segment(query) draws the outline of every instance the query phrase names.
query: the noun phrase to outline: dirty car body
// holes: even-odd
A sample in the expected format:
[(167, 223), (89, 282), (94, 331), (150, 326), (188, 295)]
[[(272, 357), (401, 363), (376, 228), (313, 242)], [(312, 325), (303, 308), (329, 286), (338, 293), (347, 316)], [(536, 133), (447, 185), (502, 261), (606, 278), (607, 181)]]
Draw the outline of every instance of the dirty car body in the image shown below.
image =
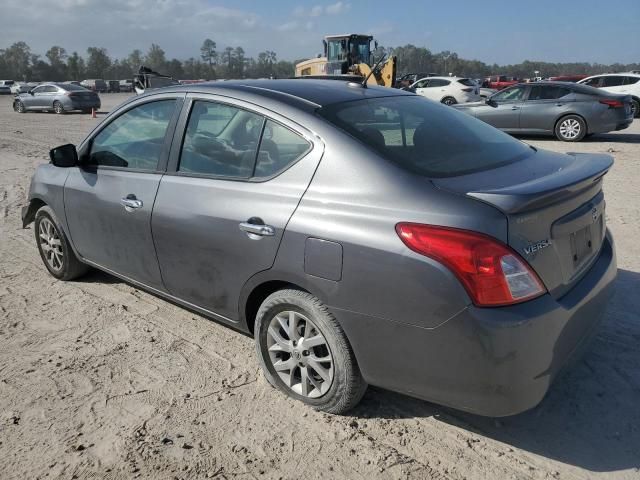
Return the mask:
[[(365, 382), (481, 415), (502, 416), (518, 413), (538, 405), (562, 366), (586, 344), (601, 319), (616, 276), (615, 247), (605, 223), (603, 178), (613, 162), (609, 156), (538, 151), (466, 115), (407, 92), (319, 80), (265, 80), (170, 87), (139, 96), (118, 107), (77, 148), (79, 164), (64, 168), (47, 163), (36, 170), (22, 219), (27, 226), (44, 205), (54, 211), (77, 259), (243, 332), (252, 333), (261, 303), (280, 288), (294, 288), (314, 296), (337, 321)], [(116, 130), (117, 123), (145, 132), (139, 143)], [(455, 263), (467, 253), (471, 248), (474, 266)], [(230, 127), (237, 129), (221, 141)], [(152, 124), (162, 118), (162, 129)]]

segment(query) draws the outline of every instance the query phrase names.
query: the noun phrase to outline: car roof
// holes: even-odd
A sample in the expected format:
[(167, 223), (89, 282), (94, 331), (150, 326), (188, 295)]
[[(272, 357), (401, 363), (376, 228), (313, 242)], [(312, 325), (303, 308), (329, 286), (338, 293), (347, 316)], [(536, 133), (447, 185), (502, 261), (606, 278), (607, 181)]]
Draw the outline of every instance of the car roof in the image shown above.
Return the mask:
[(582, 80), (585, 80), (596, 77), (611, 76), (627, 76), (640, 77), (640, 74), (635, 73), (631, 72), (619, 72), (615, 73), (605, 73), (592, 75)]
[(332, 104), (369, 98), (412, 95), (405, 91), (384, 87), (372, 86), (364, 87), (359, 84), (342, 80), (299, 79), (257, 80), (237, 80), (221, 82), (209, 82), (171, 86), (152, 90), (144, 95), (150, 95), (161, 92), (177, 91), (226, 95), (233, 93), (249, 97), (255, 96), (266, 97), (293, 106), (304, 109), (317, 108)]

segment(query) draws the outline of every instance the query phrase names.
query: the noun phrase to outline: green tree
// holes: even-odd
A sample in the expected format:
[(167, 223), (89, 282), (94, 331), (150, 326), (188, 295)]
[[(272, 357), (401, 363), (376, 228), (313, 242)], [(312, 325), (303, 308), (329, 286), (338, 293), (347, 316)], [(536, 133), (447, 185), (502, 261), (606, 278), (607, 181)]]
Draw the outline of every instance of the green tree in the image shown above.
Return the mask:
[(31, 49), (25, 42), (20, 41), (13, 44), (3, 52), (4, 62), (8, 71), (7, 77), (22, 80), (27, 80), (28, 74), (30, 73), (31, 59)]
[(210, 71), (213, 72), (213, 65), (217, 64), (218, 54), (216, 48), (216, 42), (208, 38), (204, 40), (204, 41), (200, 49), (201, 57), (204, 62), (208, 63)]
[(74, 51), (67, 59), (67, 75), (73, 80), (79, 81), (83, 79), (85, 74), (85, 67), (84, 58), (80, 57), (78, 53)]
[(161, 74), (166, 68), (166, 59), (164, 50), (157, 44), (153, 43), (150, 48), (145, 57), (145, 65), (153, 70), (157, 71)]
[(104, 78), (106, 75), (110, 67), (112, 62), (105, 48), (95, 47), (89, 47), (87, 50), (87, 58), (86, 75), (90, 78)]
[(48, 60), (51, 67), (51, 72), (52, 80), (60, 81), (65, 79), (67, 72), (65, 60), (67, 56), (66, 50), (62, 47), (58, 46), (52, 46), (45, 54)]

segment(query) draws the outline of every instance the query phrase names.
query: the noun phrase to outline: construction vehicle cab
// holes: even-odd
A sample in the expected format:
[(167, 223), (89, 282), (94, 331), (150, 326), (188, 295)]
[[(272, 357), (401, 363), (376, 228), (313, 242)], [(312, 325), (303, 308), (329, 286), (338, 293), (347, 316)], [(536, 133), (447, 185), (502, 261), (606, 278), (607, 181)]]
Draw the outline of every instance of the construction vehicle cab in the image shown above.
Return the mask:
[[(324, 76), (355, 75), (361, 77), (367, 77), (371, 71), (375, 61), (371, 48), (371, 43), (374, 42), (374, 49), (378, 46), (371, 35), (355, 34), (346, 34), (342, 35), (330, 35), (325, 37), (323, 41), (324, 47), (324, 56), (304, 61), (296, 65), (296, 77), (313, 76), (311, 77)], [(369, 78), (368, 83), (392, 87), (395, 80), (396, 58), (391, 57), (378, 67)]]

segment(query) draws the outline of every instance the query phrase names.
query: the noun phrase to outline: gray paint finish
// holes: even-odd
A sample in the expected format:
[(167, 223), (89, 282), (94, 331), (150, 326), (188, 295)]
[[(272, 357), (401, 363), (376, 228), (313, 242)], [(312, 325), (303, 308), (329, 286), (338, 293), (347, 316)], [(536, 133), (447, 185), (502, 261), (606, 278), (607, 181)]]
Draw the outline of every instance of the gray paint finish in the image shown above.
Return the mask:
[[(155, 98), (185, 97), (168, 133), (159, 172), (134, 172), (121, 169), (40, 166), (33, 178), (29, 199), (48, 203), (63, 221), (63, 228), (82, 259), (151, 291), (249, 333), (254, 319), (245, 317), (248, 298), (269, 282), (285, 282), (309, 291), (327, 305), (347, 335), (365, 379), (372, 384), (485, 415), (507, 415), (531, 408), (541, 399), (560, 367), (596, 327), (616, 278), (615, 249), (603, 223), (593, 254), (579, 268), (565, 271), (567, 234), (583, 223), (593, 208), (603, 208), (600, 179), (611, 165), (610, 157), (561, 155), (534, 151), (528, 159), (487, 171), (457, 177), (432, 179), (415, 175), (316, 115), (317, 107), (340, 101), (410, 94), (389, 89), (348, 87), (340, 81), (295, 80), (250, 82), (174, 87), (139, 96), (118, 108), (78, 147), (82, 158), (93, 135), (125, 110)], [(233, 103), (279, 122), (303, 135), (313, 146), (310, 152), (283, 172), (265, 181), (239, 181), (176, 173), (182, 137), (192, 97)], [(407, 249), (394, 230), (399, 221), (459, 228), (486, 234), (518, 250), (553, 233), (554, 249), (548, 248), (527, 259), (551, 292), (528, 302), (500, 308), (477, 308), (454, 273), (438, 261)], [(273, 235), (254, 238), (239, 227), (254, 216), (273, 228)], [(126, 211), (119, 200), (134, 193), (144, 206), (133, 212)]]

